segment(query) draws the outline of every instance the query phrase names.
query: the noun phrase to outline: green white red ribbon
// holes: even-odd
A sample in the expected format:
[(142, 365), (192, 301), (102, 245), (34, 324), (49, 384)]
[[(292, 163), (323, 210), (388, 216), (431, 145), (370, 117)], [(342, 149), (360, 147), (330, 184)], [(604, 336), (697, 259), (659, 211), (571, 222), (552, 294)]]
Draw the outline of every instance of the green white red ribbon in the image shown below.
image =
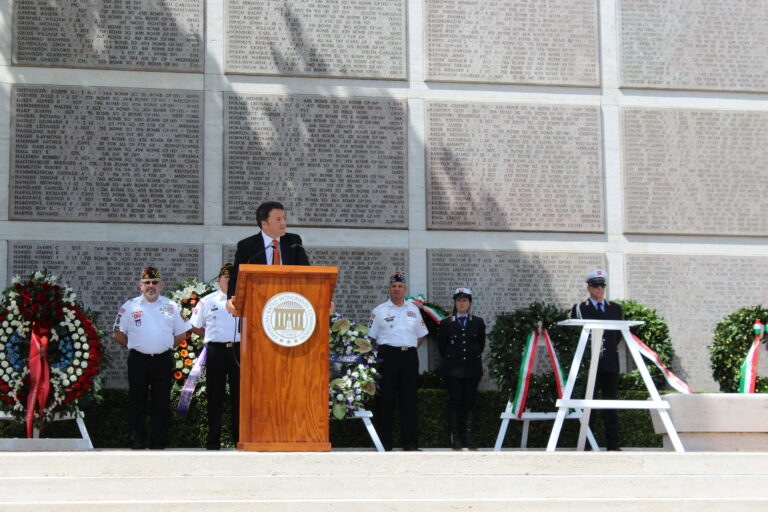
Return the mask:
[(744, 362), (741, 367), (739, 389), (739, 393), (754, 393), (755, 389), (759, 350), (759, 346), (765, 334), (765, 327), (758, 318), (753, 326), (755, 337)]
[(692, 394), (692, 389), (683, 380), (678, 377), (665, 366), (658, 354), (640, 340), (636, 335), (632, 334), (633, 340), (637, 343), (640, 353), (645, 357), (650, 360), (659, 368), (669, 385), (678, 392), (685, 394)]
[(427, 302), (426, 298), (423, 294), (419, 294), (416, 298), (408, 295), (405, 299), (406, 301), (411, 303), (418, 307), (421, 311), (425, 313), (433, 320), (438, 324), (446, 317), (439, 312), (433, 308), (425, 304)]
[(519, 418), (522, 418), (529, 390), (530, 378), (533, 371), (538, 344), (540, 339), (542, 339), (547, 350), (553, 369), (558, 394), (558, 398), (562, 398), (565, 385), (562, 368), (559, 363), (553, 344), (547, 330), (542, 328), (540, 323), (538, 328), (530, 333), (526, 341), (523, 352), (523, 356), (518, 378), (518, 383), (514, 399), (512, 403), (512, 413)]

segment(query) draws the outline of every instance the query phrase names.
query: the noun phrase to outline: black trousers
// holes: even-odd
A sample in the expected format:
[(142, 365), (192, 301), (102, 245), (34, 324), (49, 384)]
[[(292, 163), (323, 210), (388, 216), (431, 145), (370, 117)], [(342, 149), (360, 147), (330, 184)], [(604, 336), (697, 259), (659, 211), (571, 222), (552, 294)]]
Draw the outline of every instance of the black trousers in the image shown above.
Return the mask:
[[(619, 372), (602, 372), (598, 371), (596, 375), (595, 388), (595, 397), (599, 391), (601, 399), (616, 399), (618, 394)], [(616, 409), (602, 409), (601, 414), (605, 429), (606, 445), (607, 449), (615, 449), (619, 448), (619, 432), (618, 413)], [(594, 429), (593, 415), (590, 419), (590, 428)]]
[(448, 392), (448, 407), (449, 415), (453, 412), (460, 414), (463, 412), (469, 415), (476, 413), (476, 402), (478, 386), (481, 378), (479, 377), (460, 378), (452, 377), (447, 377), (446, 380)]
[(377, 432), (386, 450), (392, 450), (392, 432), (395, 402), (399, 402), (401, 440), (404, 449), (414, 449), (418, 447), (418, 426), (417, 407), (418, 371), (419, 363), (416, 348), (404, 351), (399, 347), (393, 347), (386, 345), (379, 345), (379, 352), (380, 361), (379, 370), (381, 375), (377, 414), (374, 418), (376, 422)]
[(207, 411), (208, 429), (207, 445), (213, 447), (220, 446), (221, 436), (223, 408), (226, 395), (226, 383), (230, 384), (231, 424), (232, 441), (236, 444), (239, 439), (239, 421), (240, 343), (225, 343), (211, 342), (207, 344), (206, 371), (206, 376), (208, 399), (208, 407)]
[(129, 424), (132, 448), (146, 448), (145, 433), (145, 421), (147, 402), (147, 393), (151, 396), (150, 407), (150, 449), (162, 449), (167, 447), (170, 412), (170, 393), (172, 384), (173, 358), (170, 350), (161, 354), (153, 355), (147, 355), (133, 349), (129, 351), (128, 362), (129, 404)]

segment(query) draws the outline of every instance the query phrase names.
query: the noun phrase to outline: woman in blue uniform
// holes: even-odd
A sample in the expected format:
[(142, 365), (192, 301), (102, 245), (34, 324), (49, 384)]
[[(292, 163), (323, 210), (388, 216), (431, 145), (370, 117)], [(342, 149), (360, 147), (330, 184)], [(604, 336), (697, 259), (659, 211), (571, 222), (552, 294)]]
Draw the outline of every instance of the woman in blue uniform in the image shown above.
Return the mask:
[[(472, 293), (468, 288), (458, 288), (453, 295), (454, 303), (453, 314), (441, 322), (438, 337), (438, 345), (442, 360), (441, 371), (446, 380), (449, 394), (448, 413), (451, 431), (451, 449), (460, 450), (465, 446), (470, 450), (477, 450), (475, 431), (477, 421), (476, 408), (477, 389), (483, 372), (481, 355), (485, 346), (486, 328), (483, 319), (471, 313)], [(462, 437), (462, 425), (465, 429)]]

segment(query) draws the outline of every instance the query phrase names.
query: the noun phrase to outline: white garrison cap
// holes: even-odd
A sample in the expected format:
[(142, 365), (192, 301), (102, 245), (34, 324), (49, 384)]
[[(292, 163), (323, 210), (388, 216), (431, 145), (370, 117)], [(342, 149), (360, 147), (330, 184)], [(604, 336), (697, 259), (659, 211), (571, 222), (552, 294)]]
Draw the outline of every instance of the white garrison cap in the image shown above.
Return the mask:
[(588, 283), (593, 280), (599, 280), (606, 281), (608, 276), (607, 272), (601, 269), (596, 269), (587, 274), (584, 282)]
[(457, 288), (454, 294), (453, 298), (456, 299), (457, 297), (461, 297), (465, 296), (471, 298), (472, 294), (471, 290), (467, 288)]

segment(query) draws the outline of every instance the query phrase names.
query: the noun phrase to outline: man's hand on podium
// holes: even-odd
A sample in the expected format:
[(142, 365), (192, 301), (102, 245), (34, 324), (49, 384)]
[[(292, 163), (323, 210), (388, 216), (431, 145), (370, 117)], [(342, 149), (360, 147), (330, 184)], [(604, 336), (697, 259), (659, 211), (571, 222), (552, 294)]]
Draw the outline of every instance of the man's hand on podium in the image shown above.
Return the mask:
[(226, 308), (227, 310), (232, 316), (239, 317), (240, 315), (239, 311), (237, 309), (234, 304), (235, 296), (232, 296), (231, 298), (227, 300), (226, 304)]

